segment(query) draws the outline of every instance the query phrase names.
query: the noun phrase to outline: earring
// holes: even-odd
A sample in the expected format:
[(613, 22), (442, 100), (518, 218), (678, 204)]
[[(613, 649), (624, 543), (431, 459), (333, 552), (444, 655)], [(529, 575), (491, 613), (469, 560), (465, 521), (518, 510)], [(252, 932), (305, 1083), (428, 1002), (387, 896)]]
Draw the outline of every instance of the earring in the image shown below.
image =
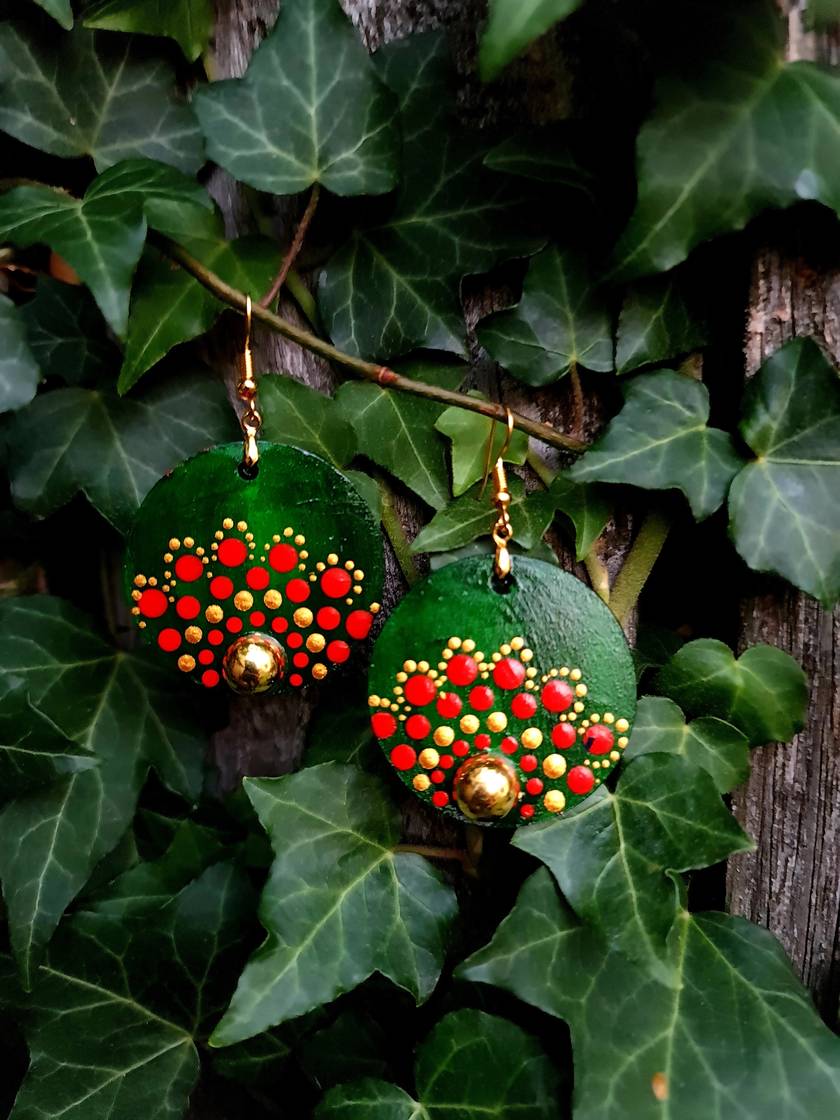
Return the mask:
[(154, 486), (140, 506), (128, 539), (125, 578), (134, 622), (168, 665), (211, 690), (224, 682), (235, 692), (248, 695), (297, 688), (323, 679), (350, 659), (352, 643), (366, 639), (378, 608), (384, 572), (379, 531), (372, 513), (349, 479), (315, 454), (287, 445), (259, 442), (261, 423), (250, 347), (251, 299), (247, 297), (243, 373), (236, 392), (244, 406), (240, 422), (244, 442), (215, 447), (183, 463)]
[[(405, 785), (435, 809), (473, 823), (509, 828), (565, 812), (598, 788), (622, 757), (635, 711), (636, 687), (633, 660), (622, 630), (607, 606), (577, 578), (547, 563), (523, 557), (512, 559), (509, 547), (513, 537), (503, 447), (493, 467), (494, 501), (498, 515), (493, 531), (494, 558), (474, 557), (449, 564), (415, 587), (396, 608), (376, 641), (369, 680), (372, 731)], [(485, 480), (487, 476), (494, 429), (492, 421)], [(508, 442), (513, 429), (513, 417), (508, 408)]]

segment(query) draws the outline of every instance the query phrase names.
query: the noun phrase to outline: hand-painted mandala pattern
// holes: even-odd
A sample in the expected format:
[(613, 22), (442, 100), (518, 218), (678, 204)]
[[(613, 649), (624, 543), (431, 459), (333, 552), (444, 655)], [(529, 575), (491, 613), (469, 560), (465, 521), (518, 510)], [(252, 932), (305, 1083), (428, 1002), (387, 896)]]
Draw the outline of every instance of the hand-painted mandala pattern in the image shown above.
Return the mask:
[(555, 815), (593, 791), (619, 760), (628, 742), (629, 720), (620, 713), (592, 710), (587, 701), (588, 687), (579, 667), (563, 665), (541, 672), (534, 664), (534, 654), (522, 636), (515, 636), (488, 655), (471, 638), (450, 637), (437, 664), (407, 658), (395, 675), (391, 696), (370, 695), (372, 731), (385, 748), (393, 767), (410, 778), (413, 789), (440, 810), (458, 802), (459, 777), (468, 759), (500, 751), (511, 763), (516, 806), (513, 812), (522, 824), (532, 819), (538, 807)]

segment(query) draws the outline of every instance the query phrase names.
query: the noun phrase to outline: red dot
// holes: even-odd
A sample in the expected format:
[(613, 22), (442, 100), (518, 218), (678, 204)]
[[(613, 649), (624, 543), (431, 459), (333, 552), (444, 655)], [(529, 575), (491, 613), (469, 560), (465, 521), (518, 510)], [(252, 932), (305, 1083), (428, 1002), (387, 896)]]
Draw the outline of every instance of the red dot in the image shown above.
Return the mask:
[(469, 745), (467, 741), (460, 738), (453, 743), (452, 748), (454, 754), (459, 757), (465, 757), (469, 752)]
[(273, 630), (277, 633), (284, 633), (288, 628), (288, 621), (284, 618), (274, 618), (271, 625)]
[(364, 640), (369, 635), (373, 620), (373, 616), (370, 612), (362, 610), (355, 610), (351, 612), (346, 621), (346, 628), (349, 635), (356, 640)]
[(380, 739), (386, 739), (392, 736), (396, 732), (397, 726), (397, 722), (391, 714), (384, 712), (376, 712), (371, 719), (371, 723), (373, 734)]
[(537, 706), (537, 702), (535, 698), (532, 694), (523, 692), (516, 695), (511, 702), (511, 710), (514, 716), (519, 719), (529, 719), (535, 713)]
[(209, 643), (215, 646), (221, 644), (224, 639), (224, 635), (222, 631), (218, 629), (213, 629), (208, 632), (207, 638)]
[(567, 781), (568, 787), (573, 794), (581, 795), (589, 793), (594, 786), (595, 778), (591, 770), (585, 766), (576, 766), (571, 769), (567, 776)]
[(175, 572), (178, 579), (185, 582), (192, 582), (198, 579), (202, 576), (204, 566), (200, 558), (194, 555), (182, 555), (177, 560), (175, 564)]
[(167, 609), (168, 603), (167, 596), (157, 589), (146, 589), (142, 593), (138, 602), (138, 606), (141, 614), (148, 618), (157, 618), (163, 615)]
[(266, 617), (264, 613), (260, 611), (251, 612), (250, 619), (250, 623), (256, 627), (260, 627), (264, 625)]
[(336, 599), (346, 596), (352, 584), (352, 580), (349, 572), (342, 568), (333, 567), (326, 570), (321, 577), (321, 586), (324, 592), (328, 597)]
[(597, 725), (587, 729), (583, 737), (583, 742), (590, 754), (599, 755), (607, 754), (613, 748), (614, 740), (614, 736), (611, 730), (607, 727), (603, 725)]
[(457, 654), (450, 659), (447, 665), (447, 677), (455, 686), (465, 686), (471, 684), (475, 679), (478, 673), (478, 665), (473, 658), (465, 654)]
[(525, 666), (517, 659), (508, 657), (497, 662), (493, 670), (493, 680), (501, 688), (508, 690), (520, 687), (525, 677)]
[(537, 768), (538, 762), (537, 757), (531, 753), (520, 757), (519, 763), (521, 770), (526, 773), (532, 772)]
[(226, 621), (226, 628), (231, 633), (238, 633), (242, 630), (243, 626), (242, 620), (237, 617), (232, 617)]
[(440, 769), (437, 769), (431, 772), (430, 777), (431, 781), (436, 784), (440, 784), (444, 781), (445, 777), (444, 771)]
[(246, 582), (250, 588), (257, 590), (261, 590), (267, 587), (270, 579), (267, 569), (260, 567), (253, 567), (246, 574)]
[(411, 769), (415, 765), (417, 756), (415, 751), (409, 744), (399, 744), (392, 749), (390, 753), (390, 761), (397, 770), (404, 771)]
[(520, 815), (523, 819), (530, 819), (534, 816), (535, 808), (533, 804), (522, 804), (519, 809)]
[(576, 732), (574, 727), (568, 722), (562, 722), (555, 725), (551, 732), (551, 736), (553, 744), (560, 749), (567, 749), (575, 743), (576, 739)]
[(309, 663), (309, 658), (307, 654), (302, 652), (300, 652), (293, 655), (293, 665), (298, 668), (305, 668)]
[(431, 799), (435, 807), (442, 808), (448, 804), (449, 800), (449, 796), (444, 790), (439, 790), (434, 792)]
[(489, 735), (482, 733), (475, 736), (474, 743), (477, 749), (482, 750), (488, 749), (492, 743)]
[(167, 652), (172, 652), (179, 648), (181, 641), (181, 636), (179, 632), (173, 628), (166, 628), (160, 632), (158, 639), (158, 643), (161, 649)]
[(193, 619), (198, 615), (200, 608), (200, 604), (197, 598), (190, 596), (181, 596), (176, 603), (176, 613), (183, 619), (188, 620)]
[(289, 680), (290, 684), (294, 687), (299, 687), (303, 684), (303, 679), (301, 675), (297, 673), (290, 674)]
[(287, 636), (286, 643), (290, 649), (297, 649), (301, 647), (304, 639), (300, 633), (296, 631), (294, 631)]
[(455, 693), (449, 692), (442, 692), (438, 697), (436, 705), (436, 709), (439, 715), (446, 719), (453, 719), (457, 717), (462, 709), (462, 701)]
[(201, 679), (203, 685), (208, 688), (214, 687), (218, 684), (220, 679), (219, 674), (216, 670), (208, 669), (202, 674)]
[(429, 734), (431, 727), (430, 721), (425, 716), (418, 714), (414, 714), (408, 718), (405, 725), (406, 733), (413, 739), (420, 739), (424, 738)]
[(210, 582), (210, 590), (213, 596), (218, 599), (226, 599), (233, 593), (234, 587), (232, 580), (228, 577), (224, 576), (216, 576)]
[(439, 764), (442, 769), (449, 769), (453, 766), (454, 762), (453, 756), (448, 754), (440, 756), (439, 760)]
[(214, 659), (214, 655), (211, 650), (204, 649), (199, 652), (198, 658), (199, 662), (204, 665), (208, 665), (212, 663)]
[(541, 779), (537, 778), (531, 778), (526, 783), (526, 792), (530, 795), (535, 796), (541, 793), (543, 789), (543, 783)]
[(341, 640), (333, 640), (326, 646), (326, 654), (329, 660), (335, 663), (343, 663), (350, 657), (350, 649), (347, 643)]
[(495, 697), (493, 692), (488, 686), (475, 686), (469, 693), (469, 700), (470, 704), (475, 710), (482, 711), (490, 709), (493, 705)]
[(309, 597), (310, 593), (310, 588), (308, 582), (300, 578), (296, 578), (289, 581), (286, 586), (286, 595), (292, 602), (299, 603), (306, 601)]
[(551, 712), (564, 712), (572, 705), (574, 698), (574, 693), (569, 684), (561, 680), (551, 680), (542, 688), (541, 699), (544, 707)]
[(298, 561), (298, 552), (290, 545), (281, 543), (273, 546), (270, 551), (268, 557), (269, 563), (274, 570), (281, 572), (287, 572), (293, 570)]
[(340, 624), (341, 617), (337, 609), (331, 606), (322, 607), (317, 613), (316, 620), (319, 628), (325, 630), (333, 630)]
[(519, 743), (515, 738), (508, 736), (503, 739), (500, 745), (502, 751), (509, 755), (515, 754), (519, 747)]
[(404, 685), (404, 694), (408, 703), (416, 707), (421, 707), (430, 703), (435, 697), (437, 692), (434, 681), (426, 675), (416, 675), (409, 678)]
[(220, 541), (217, 553), (217, 557), (220, 563), (228, 567), (232, 567), (240, 565), (245, 561), (248, 555), (248, 548), (244, 542), (235, 538), (227, 538)]

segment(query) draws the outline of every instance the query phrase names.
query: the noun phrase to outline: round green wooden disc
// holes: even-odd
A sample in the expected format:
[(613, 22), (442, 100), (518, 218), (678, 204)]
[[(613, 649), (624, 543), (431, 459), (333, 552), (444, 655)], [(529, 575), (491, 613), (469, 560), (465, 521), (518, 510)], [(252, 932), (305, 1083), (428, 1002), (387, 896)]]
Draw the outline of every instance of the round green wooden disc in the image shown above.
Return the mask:
[(491, 562), (483, 556), (449, 564), (418, 585), (396, 608), (376, 642), (369, 680), (369, 702), (374, 733), (405, 784), (436, 809), (483, 824), (510, 827), (566, 812), (603, 783), (622, 755), (635, 711), (636, 689), (633, 659), (620, 626), (604, 603), (575, 577), (544, 562), (517, 557), (510, 587), (504, 594), (494, 588)]
[(276, 651), (280, 668), (270, 689), (297, 688), (326, 676), (348, 660), (353, 644), (367, 637), (381, 595), (383, 567), (379, 530), (370, 509), (345, 475), (314, 454), (286, 445), (261, 443), (257, 477), (247, 480), (238, 473), (243, 447), (238, 443), (218, 447), (186, 461), (155, 485), (139, 508), (128, 540), (125, 579), (134, 620), (171, 668), (213, 689), (227, 680), (225, 656), (231, 646), (257, 634), (262, 645)]

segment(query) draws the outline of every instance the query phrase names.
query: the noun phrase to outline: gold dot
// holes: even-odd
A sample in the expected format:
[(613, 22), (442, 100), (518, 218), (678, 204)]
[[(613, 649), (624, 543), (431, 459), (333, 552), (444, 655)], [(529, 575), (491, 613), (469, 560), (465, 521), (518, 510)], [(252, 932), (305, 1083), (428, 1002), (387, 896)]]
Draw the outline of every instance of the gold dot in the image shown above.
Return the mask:
[(399, 705), (395, 703), (390, 703), (389, 707), (392, 712), (398, 712), (399, 710)]
[(395, 679), (400, 683), (404, 683), (408, 678), (407, 673), (401, 671), (396, 674)]
[(569, 674), (570, 679), (576, 681), (580, 680), (582, 674), (580, 668), (573, 668)]
[(594, 760), (591, 764), (593, 769), (600, 769), (601, 765), (600, 761), (596, 760)]
[(453, 650), (459, 649), (461, 645), (461, 637), (453, 636), (448, 640), (447, 644), (450, 649)]
[(368, 699), (368, 703), (370, 707), (378, 707), (380, 703), (380, 697), (375, 694), (371, 694)]
[(617, 740), (617, 744), (619, 748), (623, 749), (627, 747), (629, 743), (629, 738), (622, 736)]
[(244, 533), (247, 528), (247, 522), (243, 520), (237, 521), (237, 530)]
[(479, 719), (474, 715), (468, 714), (461, 718), (459, 725), (462, 731), (467, 734), (473, 734), (478, 730), (479, 724)]
[(292, 527), (286, 526), (283, 531), (283, 535), (286, 537), (291, 537), (294, 531)]
[(190, 549), (194, 547), (194, 539), (187, 535), (184, 539), (184, 546)]
[(494, 662), (499, 662), (501, 659), (501, 654), (497, 652), (493, 652), (490, 659)]
[(434, 680), (438, 678), (439, 674), (437, 670), (430, 668), (427, 673), (428, 677)]
[(310, 652), (317, 653), (321, 652), (325, 646), (325, 639), (323, 635), (319, 633), (313, 633), (308, 636), (306, 642), (306, 647)]
[(533, 727), (529, 727), (522, 732), (521, 739), (522, 745), (529, 750), (538, 748), (542, 743), (543, 739), (543, 735), (539, 728)]
[(596, 724), (600, 722), (600, 714), (594, 713), (589, 716), (591, 723)]
[(135, 586), (140, 587), (144, 587), (147, 581), (145, 575), (139, 574), (134, 577), (134, 581)]
[(415, 660), (407, 659), (403, 664), (403, 669), (408, 673), (414, 673), (417, 668), (417, 664)]
[(562, 812), (565, 807), (566, 801), (565, 797), (562, 791), (558, 790), (551, 790), (544, 795), (543, 804), (548, 811), (552, 813)]
[(177, 663), (180, 670), (184, 672), (191, 672), (195, 667), (195, 658), (188, 654), (182, 654), (179, 658)]
[(222, 523), (224, 529), (228, 530), (233, 528), (234, 522), (230, 517), (225, 517)]
[(328, 673), (328, 667), (322, 663), (315, 663), (312, 668), (312, 677), (318, 680), (324, 679)]
[(619, 760), (621, 756), (618, 750), (611, 751), (609, 756), (611, 760), (615, 762)]
[(201, 641), (202, 635), (202, 631), (200, 627), (192, 625), (188, 627), (185, 632), (185, 637), (188, 642), (192, 644), (195, 644)]
[(502, 712), (498, 711), (490, 714), (487, 718), (487, 728), (492, 732), (502, 732), (507, 726), (507, 716)]
[(270, 609), (277, 609), (282, 603), (282, 597), (279, 591), (273, 589), (266, 592), (263, 598), (264, 605)]
[(603, 716), (603, 721), (608, 724), (613, 724), (615, 716), (610, 712), (606, 712)]
[(137, 616), (135, 615), (139, 615), (140, 611), (138, 607), (135, 607), (131, 608), (131, 614)]
[(440, 747), (447, 747), (453, 742), (455, 735), (454, 730), (448, 726), (439, 726), (434, 730), (433, 738), (436, 745)]
[(418, 672), (423, 673), (427, 673), (430, 667), (429, 662), (422, 660), (417, 663), (417, 668)]
[(511, 641), (511, 645), (512, 649), (517, 650), (522, 649), (524, 645), (524, 641), (522, 637), (514, 637)]
[[(470, 639), (465, 639), (462, 643), (461, 647), (464, 652), (471, 653), (476, 649), (476, 644), (474, 640)], [(478, 659), (481, 659), (481, 655), (476, 655)]]
[(301, 550), (299, 553), (300, 558), (303, 560), (307, 560), (309, 557), (309, 552), (306, 550)]
[(377, 602), (372, 602), (370, 605), (370, 611), (375, 614), (379, 612), (382, 606)]
[(588, 692), (588, 689), (586, 685), (582, 683), (578, 683), (575, 688), (575, 694), (580, 697), (586, 696)]
[(134, 601), (140, 600), (141, 596), (141, 592), (138, 590), (134, 590), (131, 594)]
[(332, 565), (337, 565), (339, 557), (334, 553), (330, 553), (327, 557), (327, 564)]
[(442, 656), (444, 660), (440, 666), (442, 669), (445, 668), (445, 662), (451, 659), (453, 655), (453, 650), (447, 648), (442, 651)]
[(253, 597), (251, 593), (243, 590), (237, 593), (234, 597), (234, 604), (238, 610), (244, 611), (250, 609), (253, 604)]
[(428, 789), (431, 784), (429, 777), (424, 774), (419, 774), (414, 777), (412, 782), (414, 789), (420, 792), (423, 792)]
[(353, 592), (356, 594), (360, 594), (362, 591), (362, 586), (360, 585), (354, 585), (353, 588)]
[(156, 586), (158, 582), (157, 578), (153, 576), (149, 578), (148, 582), (150, 587), (154, 587)]
[(346, 604), (346, 605), (351, 606), (353, 605), (353, 599), (348, 597), (344, 600)]
[(580, 713), (585, 710), (585, 706), (582, 702), (578, 701), (573, 706), (575, 712)]
[(170, 539), (168, 546), (170, 550), (176, 551), (180, 548), (181, 544), (179, 539), (174, 537)]
[(619, 733), (623, 733), (629, 730), (629, 722), (624, 718), (619, 718), (615, 723), (615, 728)]
[[(214, 536), (217, 541), (222, 540), (224, 536), (223, 532), (219, 530), (215, 532)], [(216, 548), (217, 546), (216, 544), (211, 547)]]
[(355, 579), (360, 582), (364, 580), (366, 574), (361, 570), (356, 570), (355, 575)]
[(399, 696), (403, 695), (404, 689), (400, 686), (395, 686), (393, 689), (394, 694)]
[(303, 546), (306, 542), (306, 537), (302, 534), (297, 534), (294, 538), (294, 543), (299, 546)]
[(210, 605), (205, 612), (205, 617), (208, 622), (216, 623), (222, 620), (223, 616), (223, 612), (222, 608), (216, 605)]
[(547, 777), (554, 779), (561, 778), (566, 771), (567, 766), (565, 758), (561, 754), (554, 753), (547, 756), (543, 761), (543, 770)]
[(520, 659), (525, 663), (530, 662), (533, 658), (533, 651), (529, 649), (523, 649), (520, 654)]
[(145, 621), (140, 621), (138, 624), (139, 628), (144, 629), (145, 629), (147, 625)]
[(526, 675), (529, 679), (533, 679), (537, 676), (537, 672), (538, 672), (536, 668), (531, 667), (526, 670)]
[(502, 655), (507, 656), (512, 652), (512, 647), (507, 643), (503, 643), (500, 647), (500, 652)]
[(165, 563), (168, 564), (172, 563), (174, 557), (171, 552), (166, 552), (163, 557)]
[(525, 683), (525, 689), (532, 690), (536, 688), (536, 683), (532, 680), (527, 680)]
[(567, 714), (567, 720), (571, 722), (575, 721), (577, 718), (577, 714), (574, 712)]
[(581, 728), (587, 728), (590, 726), (590, 722), (588, 719), (584, 719), (581, 724)]
[[(559, 675), (563, 677), (571, 675), (569, 668), (564, 666), (559, 670)], [(554, 670), (551, 675), (556, 675)]]
[(324, 571), (326, 566), (321, 560), (316, 563), (316, 570), (320, 572)]
[(440, 757), (438, 751), (433, 748), (425, 748), (420, 754), (418, 760), (421, 766), (425, 769), (434, 769), (438, 765)]
[(387, 698), (383, 697), (380, 701), (380, 706), (383, 708), (388, 708), (391, 702)]
[(313, 620), (313, 613), (308, 607), (298, 607), (293, 614), (293, 620), (298, 627), (304, 628), (310, 626)]
[(350, 560), (346, 560), (344, 566), (348, 571), (352, 571), (354, 567), (354, 561)]

